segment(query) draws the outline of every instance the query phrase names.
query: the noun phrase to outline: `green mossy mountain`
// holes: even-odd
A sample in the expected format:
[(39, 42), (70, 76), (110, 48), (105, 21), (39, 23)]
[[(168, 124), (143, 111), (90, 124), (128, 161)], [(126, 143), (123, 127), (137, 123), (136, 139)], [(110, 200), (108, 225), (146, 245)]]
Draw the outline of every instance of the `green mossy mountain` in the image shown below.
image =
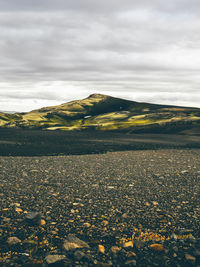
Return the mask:
[(136, 102), (122, 99), (100, 94), (93, 94), (82, 100), (73, 101), (55, 106), (47, 107), (31, 111), (32, 112), (10, 114), (0, 112), (0, 127), (33, 128), (48, 130), (67, 130), (65, 131), (77, 130), (81, 131), (86, 130), (111, 131), (138, 132), (164, 132), (162, 133), (179, 132), (185, 133), (196, 132), (198, 135), (200, 131), (200, 108), (193, 108), (174, 106), (153, 104)]

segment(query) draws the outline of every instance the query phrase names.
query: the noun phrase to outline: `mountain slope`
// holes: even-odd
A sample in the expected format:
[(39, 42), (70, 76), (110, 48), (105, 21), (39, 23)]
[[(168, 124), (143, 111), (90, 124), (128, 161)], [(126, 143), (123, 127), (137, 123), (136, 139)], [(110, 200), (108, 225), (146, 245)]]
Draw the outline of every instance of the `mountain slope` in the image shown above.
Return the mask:
[(200, 127), (200, 109), (196, 108), (192, 108), (142, 103), (131, 101), (100, 94), (93, 94), (82, 100), (73, 101), (56, 106), (42, 108), (40, 109), (25, 113), (18, 113), (12, 114), (0, 113), (0, 127), (38, 128), (48, 130), (90, 130), (111, 131), (146, 132), (174, 132), (187, 131), (195, 128), (198, 134)]

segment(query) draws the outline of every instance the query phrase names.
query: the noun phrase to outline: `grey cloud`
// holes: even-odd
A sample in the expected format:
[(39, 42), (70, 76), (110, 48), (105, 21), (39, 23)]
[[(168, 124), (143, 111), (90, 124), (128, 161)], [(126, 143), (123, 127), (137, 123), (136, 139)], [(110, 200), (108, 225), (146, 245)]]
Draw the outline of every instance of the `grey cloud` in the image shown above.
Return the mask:
[[(121, 95), (136, 92), (144, 92), (143, 97), (149, 93), (160, 100), (155, 92), (174, 91), (198, 94), (200, 82), (199, 76), (200, 66), (200, 41), (199, 34), (200, 20), (199, 16), (200, 12), (197, 0), (172, 0), (165, 2), (158, 0), (142, 0), (138, 1), (124, 0), (95, 1), (91, 0), (62, 1), (46, 0), (31, 1), (27, 0), (14, 1), (8, 0), (0, 0), (0, 82), (7, 86), (0, 86), (0, 91), (6, 91), (9, 99), (13, 98), (50, 100), (57, 99), (64, 100), (68, 91), (73, 87), (76, 94), (80, 95), (91, 90), (105, 92), (121, 92)], [(52, 82), (59, 81), (66, 83), (66, 88), (54, 90), (46, 85), (37, 87), (39, 83), (48, 81)], [(18, 95), (12, 90), (12, 86), (18, 90)], [(1, 93), (2, 98), (7, 96)], [(60, 97), (61, 92), (65, 95)]]
[(87, 12), (89, 11), (104, 12), (108, 11), (125, 10), (132, 8), (144, 8), (142, 9), (151, 8), (161, 10), (167, 12), (187, 11), (188, 12), (199, 10), (198, 0), (174, 0), (166, 1), (164, 4), (163, 1), (157, 0), (142, 0), (138, 1), (126, 0), (108, 0), (110, 1), (103, 0), (99, 1), (89, 0), (57, 0), (58, 1), (50, 0), (34, 0), (36, 1), (28, 0), (22, 0), (18, 1), (12, 0), (0, 0), (0, 6), (1, 10), (32, 10), (36, 11), (43, 10), (61, 10), (65, 9), (76, 10), (83, 10)]

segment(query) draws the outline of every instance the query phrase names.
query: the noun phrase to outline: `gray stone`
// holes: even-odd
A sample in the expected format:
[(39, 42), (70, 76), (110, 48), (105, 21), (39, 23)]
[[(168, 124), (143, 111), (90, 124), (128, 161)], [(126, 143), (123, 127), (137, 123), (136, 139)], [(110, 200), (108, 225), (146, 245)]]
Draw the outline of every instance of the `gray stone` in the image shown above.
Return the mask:
[(7, 239), (7, 243), (10, 245), (14, 245), (20, 243), (21, 241), (21, 240), (14, 236), (15, 237), (10, 237)]
[(40, 224), (41, 216), (41, 214), (37, 212), (28, 212), (26, 215), (25, 219), (27, 223), (28, 222), (30, 224), (35, 225)]
[(78, 260), (80, 260), (84, 258), (85, 257), (85, 253), (79, 250), (78, 250), (74, 252), (74, 257)]
[(136, 260), (128, 260), (130, 261), (126, 261), (125, 264), (127, 266), (136, 266), (137, 263)]
[(74, 235), (73, 234), (69, 234), (67, 237), (66, 241), (65, 239), (63, 246), (65, 250), (66, 249), (68, 252), (70, 249), (85, 248), (89, 248), (89, 245), (85, 242), (81, 240)]
[(55, 263), (63, 260), (67, 258), (66, 257), (65, 255), (49, 255), (45, 257), (46, 262), (49, 264), (54, 264)]

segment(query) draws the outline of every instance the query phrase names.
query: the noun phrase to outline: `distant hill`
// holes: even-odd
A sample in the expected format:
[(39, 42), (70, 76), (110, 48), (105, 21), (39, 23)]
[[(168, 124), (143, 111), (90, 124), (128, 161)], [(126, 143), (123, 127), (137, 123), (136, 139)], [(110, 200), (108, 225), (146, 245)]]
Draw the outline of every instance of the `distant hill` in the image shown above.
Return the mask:
[(10, 111), (0, 110), (0, 113), (4, 113), (13, 114), (17, 112), (15, 111)]
[(135, 132), (150, 132), (169, 133), (173, 132), (189, 134), (200, 134), (200, 108), (193, 108), (174, 106), (145, 103), (136, 102), (100, 94), (93, 94), (82, 100), (73, 101), (56, 106), (46, 107), (28, 112), (11, 114), (0, 112), (0, 127), (35, 128), (46, 130), (61, 130), (70, 131), (74, 130), (83, 131), (87, 130), (110, 131)]

